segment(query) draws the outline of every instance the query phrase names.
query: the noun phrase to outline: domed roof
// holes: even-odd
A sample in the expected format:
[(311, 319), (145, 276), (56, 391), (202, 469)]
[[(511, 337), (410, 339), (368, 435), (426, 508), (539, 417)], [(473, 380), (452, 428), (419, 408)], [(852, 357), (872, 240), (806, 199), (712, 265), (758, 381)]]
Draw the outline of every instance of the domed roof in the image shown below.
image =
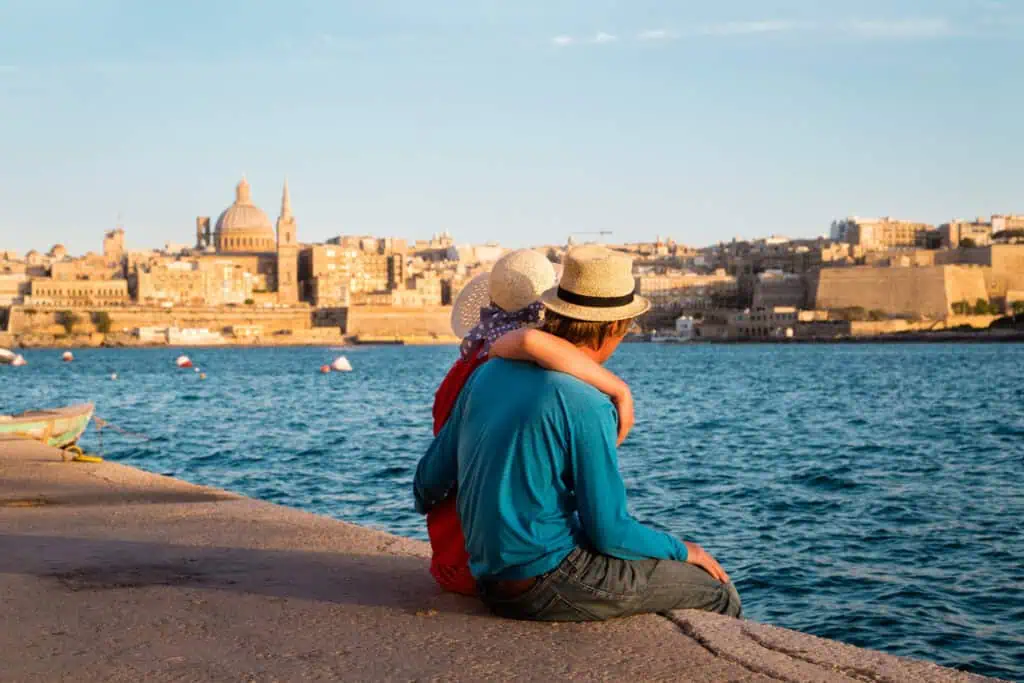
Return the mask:
[(272, 241), (274, 240), (273, 228), (267, 215), (257, 206), (252, 202), (252, 192), (249, 186), (249, 181), (243, 178), (234, 192), (234, 204), (226, 208), (217, 219), (216, 230), (222, 237), (234, 232), (245, 232), (247, 237), (264, 237)]

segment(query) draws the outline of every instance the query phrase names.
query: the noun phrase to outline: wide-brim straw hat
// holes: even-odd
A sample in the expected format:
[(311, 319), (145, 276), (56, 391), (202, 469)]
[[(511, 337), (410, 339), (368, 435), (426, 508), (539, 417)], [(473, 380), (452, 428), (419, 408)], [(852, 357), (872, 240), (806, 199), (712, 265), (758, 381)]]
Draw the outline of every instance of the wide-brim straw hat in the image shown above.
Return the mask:
[(596, 246), (586, 245), (569, 249), (563, 260), (563, 273), (558, 285), (545, 293), (541, 299), (546, 308), (568, 318), (590, 322), (611, 322), (639, 317), (650, 309), (649, 300), (635, 294), (636, 285), (632, 270), (633, 259), (626, 254)]
[(481, 309), (493, 304), (510, 313), (518, 311), (538, 301), (542, 294), (557, 283), (557, 275), (555, 267), (545, 256), (534, 250), (525, 249), (510, 252), (498, 260), (491, 271), (474, 277), (461, 291), (454, 302), (451, 321), (454, 333), (462, 339), (480, 322)]

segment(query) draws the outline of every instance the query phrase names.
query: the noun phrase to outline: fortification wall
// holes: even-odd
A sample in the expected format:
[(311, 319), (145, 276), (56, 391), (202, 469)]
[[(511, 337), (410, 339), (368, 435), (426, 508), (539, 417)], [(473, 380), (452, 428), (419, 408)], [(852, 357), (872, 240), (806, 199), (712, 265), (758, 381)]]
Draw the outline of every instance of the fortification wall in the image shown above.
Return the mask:
[[(279, 332), (298, 332), (311, 329), (312, 325), (311, 309), (305, 308), (285, 309), (262, 309), (251, 307), (154, 308), (150, 307), (99, 307), (72, 311), (79, 319), (73, 329), (75, 333), (96, 333), (94, 317), (97, 312), (107, 312), (111, 322), (111, 332), (130, 333), (141, 327), (157, 327), (204, 328), (222, 332), (233, 326), (262, 326), (264, 335)], [(17, 306), (11, 308), (8, 331), (14, 335), (35, 334), (61, 335), (66, 332), (61, 322), (62, 310), (54, 308)]]
[(991, 298), (986, 282), (986, 277), (991, 275), (992, 269), (987, 267), (973, 266), (948, 266), (944, 268), (946, 276), (947, 299), (951, 307), (953, 303), (966, 301), (974, 303), (981, 299), (987, 300)]
[(451, 325), (451, 307), (413, 308), (409, 309), (393, 307), (353, 306), (348, 309), (346, 330), (346, 334), (353, 336), (386, 337), (419, 336), (427, 337), (436, 336), (450, 337), (454, 334)]
[(974, 301), (979, 298), (988, 298), (982, 267), (938, 266), (933, 267), (910, 267), (882, 268), (864, 267), (824, 269), (812, 281), (812, 298), (815, 308), (829, 310), (859, 307), (869, 311), (878, 310), (894, 316), (944, 318), (950, 314), (952, 303), (961, 300)]

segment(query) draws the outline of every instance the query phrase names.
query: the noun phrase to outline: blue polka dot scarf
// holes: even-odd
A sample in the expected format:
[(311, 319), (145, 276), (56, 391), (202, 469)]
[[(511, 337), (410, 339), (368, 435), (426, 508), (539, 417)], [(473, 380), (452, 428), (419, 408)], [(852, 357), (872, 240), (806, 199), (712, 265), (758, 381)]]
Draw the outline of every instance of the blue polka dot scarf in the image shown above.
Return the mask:
[(516, 312), (509, 313), (494, 305), (490, 305), (481, 309), (480, 322), (470, 331), (462, 342), (460, 347), (461, 355), (464, 360), (469, 360), (475, 349), (477, 357), (483, 357), (489, 353), (491, 345), (502, 336), (508, 333), (540, 322), (543, 307), (540, 302), (536, 302)]

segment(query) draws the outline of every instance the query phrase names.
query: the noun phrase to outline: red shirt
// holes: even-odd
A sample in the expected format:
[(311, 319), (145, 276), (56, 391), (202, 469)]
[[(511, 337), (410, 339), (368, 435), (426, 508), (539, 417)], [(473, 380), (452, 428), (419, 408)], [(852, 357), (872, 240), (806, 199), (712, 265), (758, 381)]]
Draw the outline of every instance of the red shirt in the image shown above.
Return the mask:
[[(431, 573), (440, 586), (447, 591), (473, 596), (477, 595), (476, 582), (469, 569), (469, 556), (465, 548), (465, 540), (456, 505), (455, 495), (433, 508), (427, 515), (427, 527), (432, 550)], [(475, 348), (470, 355), (471, 360), (457, 359), (436, 392), (433, 412), (435, 436), (446, 422), (464, 386), (474, 371), (487, 360), (487, 356), (479, 357)]]

